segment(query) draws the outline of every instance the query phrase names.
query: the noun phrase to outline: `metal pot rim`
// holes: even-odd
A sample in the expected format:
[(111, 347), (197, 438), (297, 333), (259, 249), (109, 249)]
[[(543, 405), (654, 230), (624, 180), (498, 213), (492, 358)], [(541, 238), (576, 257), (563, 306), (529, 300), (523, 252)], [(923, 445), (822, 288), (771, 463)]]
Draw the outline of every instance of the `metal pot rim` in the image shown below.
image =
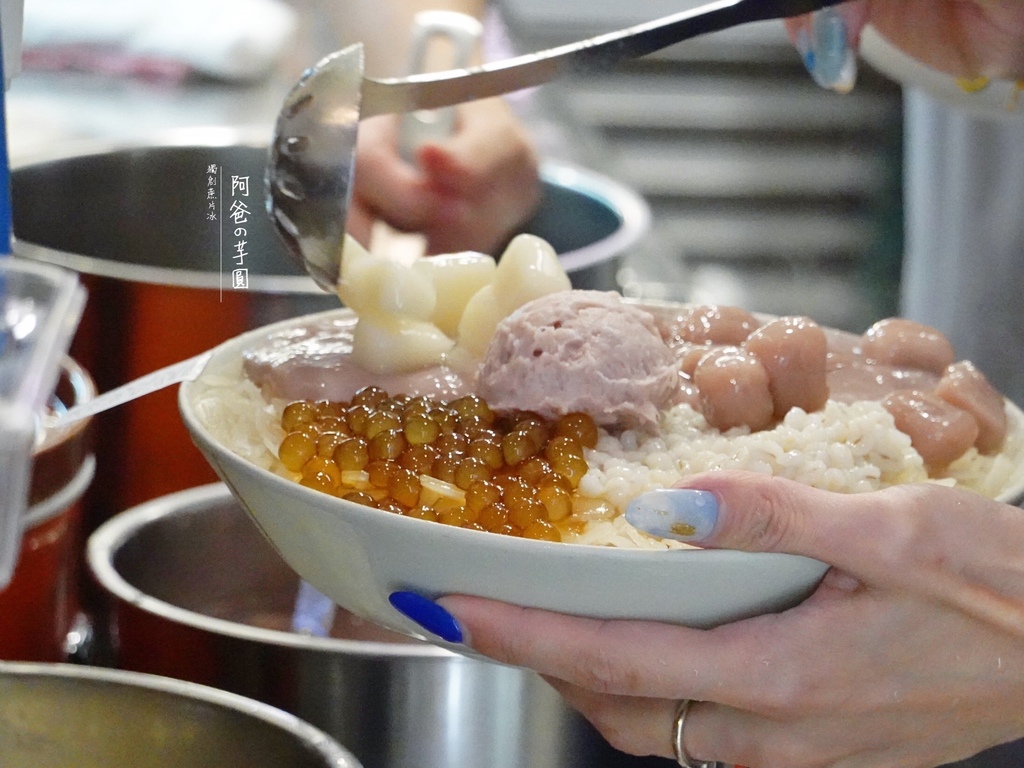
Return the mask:
[[(584, 246), (558, 255), (567, 273), (574, 273), (607, 261), (612, 254), (620, 254), (640, 239), (650, 228), (651, 212), (648, 204), (638, 192), (619, 182), (598, 172), (558, 159), (542, 159), (539, 171), (542, 182), (574, 191), (603, 203), (619, 217), (620, 225), (611, 234)], [(228, 127), (200, 126), (160, 133), (146, 140), (139, 139), (118, 141), (87, 139), (64, 143), (54, 150), (41, 151), (21, 157), (12, 166), (12, 172), (34, 166), (82, 157), (130, 151), (244, 146), (254, 148), (268, 148), (271, 136), (256, 126)], [(14, 252), (29, 259), (66, 267), (85, 274), (121, 280), (125, 279), (125, 264), (14, 239)], [(130, 268), (132, 281), (187, 288), (216, 289), (222, 288), (220, 275), (201, 271), (133, 264)], [(324, 292), (310, 277), (285, 275), (275, 276), (252, 274), (249, 278), (249, 289), (271, 295), (313, 294), (322, 296)]]
[[(62, 360), (60, 375), (67, 383), (73, 394), (73, 399), (69, 402), (61, 403), (68, 408), (83, 404), (95, 398), (98, 394), (95, 382), (79, 363), (66, 354)], [(59, 443), (79, 436), (87, 429), (91, 419), (83, 419), (51, 432), (43, 432), (41, 439), (33, 448), (34, 455), (53, 448)]]
[(636, 191), (604, 175), (574, 164), (558, 160), (544, 160), (540, 166), (540, 176), (543, 181), (555, 186), (576, 191), (602, 202), (620, 217), (620, 226), (607, 236), (582, 247), (560, 254), (559, 258), (565, 271), (571, 274), (608, 260), (610, 254), (619, 254), (634, 244), (650, 229), (651, 212), (648, 204)]
[[(200, 126), (160, 132), (147, 139), (107, 140), (89, 138), (63, 143), (54, 148), (24, 155), (12, 163), (12, 173), (35, 166), (97, 155), (152, 150), (231, 147), (238, 146), (257, 148), (268, 147), (271, 138), (267, 131), (255, 126), (228, 127)], [(15, 238), (12, 247), (15, 254), (36, 261), (58, 265), (80, 273), (111, 279), (124, 280), (129, 269), (131, 281), (184, 288), (216, 290), (222, 288), (220, 274), (201, 271), (123, 263), (44, 246)], [(249, 286), (252, 291), (271, 295), (324, 294), (311, 278), (300, 275), (266, 275), (254, 274), (249, 276)]]
[(172, 622), (215, 634), (268, 645), (351, 656), (384, 657), (407, 659), (441, 659), (471, 663), (472, 659), (442, 648), (409, 638), (408, 642), (396, 643), (316, 637), (297, 633), (266, 629), (212, 617), (168, 603), (144, 592), (128, 582), (116, 569), (113, 562), (115, 554), (140, 528), (183, 510), (232, 499), (230, 491), (224, 483), (212, 483), (163, 496), (122, 512), (106, 521), (90, 535), (86, 548), (86, 558), (90, 569), (103, 588), (119, 599), (138, 609)]
[(22, 524), (25, 532), (58, 516), (82, 498), (88, 489), (95, 475), (96, 469), (96, 457), (90, 453), (85, 458), (81, 465), (67, 484), (45, 499), (27, 508), (22, 519)]
[(100, 667), (60, 663), (44, 663), (0, 661), (0, 677), (47, 678), (82, 680), (141, 688), (183, 699), (196, 700), (221, 708), (234, 711), (246, 717), (260, 720), (295, 737), (325, 758), (336, 768), (357, 768), (360, 764), (352, 754), (326, 733), (293, 715), (268, 704), (217, 688), (157, 675)]

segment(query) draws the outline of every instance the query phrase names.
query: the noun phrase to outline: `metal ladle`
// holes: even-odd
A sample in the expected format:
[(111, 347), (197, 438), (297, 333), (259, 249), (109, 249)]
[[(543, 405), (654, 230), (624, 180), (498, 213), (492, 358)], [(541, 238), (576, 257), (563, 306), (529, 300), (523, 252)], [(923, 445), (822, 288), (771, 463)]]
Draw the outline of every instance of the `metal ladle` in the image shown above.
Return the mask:
[(383, 80), (364, 78), (364, 53), (360, 43), (329, 55), (305, 72), (286, 97), (276, 123), (266, 176), (268, 213), (289, 248), (313, 279), (326, 291), (334, 292), (340, 272), (348, 208), (351, 200), (358, 120), (381, 114), (437, 109), (540, 85), (564, 74), (600, 71), (694, 37), (747, 23), (795, 16), (838, 4), (844, 0), (719, 0), (685, 12), (574, 43), (478, 67)]

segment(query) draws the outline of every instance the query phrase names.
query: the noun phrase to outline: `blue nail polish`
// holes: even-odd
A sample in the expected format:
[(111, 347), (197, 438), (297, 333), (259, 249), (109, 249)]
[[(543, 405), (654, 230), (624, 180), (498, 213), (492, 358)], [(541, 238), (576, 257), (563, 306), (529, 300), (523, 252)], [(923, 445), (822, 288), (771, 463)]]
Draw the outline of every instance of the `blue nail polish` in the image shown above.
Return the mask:
[(450, 643), (462, 643), (464, 638), (462, 630), (456, 619), (438, 604), (414, 592), (402, 591), (392, 593), (389, 597), (389, 601), (394, 608), (429, 632)]
[(797, 36), (797, 48), (803, 59), (805, 65), (815, 81), (823, 87), (841, 92), (846, 92), (852, 89), (855, 83), (857, 72), (857, 60), (855, 51), (851, 47), (845, 20), (835, 8), (826, 8), (813, 14), (810, 33), (803, 29)]
[(632, 500), (627, 507), (625, 515), (628, 522), (635, 527), (656, 536), (688, 542), (701, 540), (709, 536), (714, 529), (718, 516), (718, 501), (716, 496), (708, 491), (669, 488), (656, 490), (644, 493)]

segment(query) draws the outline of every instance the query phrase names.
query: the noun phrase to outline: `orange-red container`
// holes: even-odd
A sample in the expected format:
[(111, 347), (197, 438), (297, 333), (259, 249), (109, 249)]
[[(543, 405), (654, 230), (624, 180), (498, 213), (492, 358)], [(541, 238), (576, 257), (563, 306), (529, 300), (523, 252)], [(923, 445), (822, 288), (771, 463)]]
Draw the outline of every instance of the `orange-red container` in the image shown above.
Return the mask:
[[(80, 527), (83, 497), (93, 479), (96, 463), (92, 450), (89, 420), (82, 420), (48, 436), (34, 453), (29, 500), (23, 523), (23, 538), (18, 560), (11, 582), (0, 594), (0, 658), (7, 660), (60, 662), (65, 659), (65, 644), (79, 610), (77, 582), (81, 563), (82, 537)], [(95, 386), (90, 376), (73, 360), (65, 358), (56, 392), (57, 399), (68, 408), (95, 397)]]
[[(340, 306), (339, 300), (316, 287), (287, 253), (263, 208), (262, 180), (267, 158), (266, 146), (224, 145), (214, 143), (116, 146), (98, 143), (59, 149), (52, 158), (24, 162), (11, 172), (14, 201), (15, 256), (49, 262), (77, 272), (89, 295), (70, 354), (92, 373), (101, 392), (206, 350), (252, 327), (305, 312)], [(216, 475), (192, 443), (178, 415), (175, 388), (170, 387), (95, 416), (97, 479), (87, 495), (83, 525), (86, 532), (116, 513), (153, 498), (215, 480)], [(233, 178), (248, 179), (248, 197), (232, 197)], [(228, 217), (232, 202), (246, 202), (247, 215), (236, 221)], [(247, 270), (245, 287), (233, 287), (233, 273), (238, 265)], [(245, 258), (234, 259), (236, 243), (244, 240)]]

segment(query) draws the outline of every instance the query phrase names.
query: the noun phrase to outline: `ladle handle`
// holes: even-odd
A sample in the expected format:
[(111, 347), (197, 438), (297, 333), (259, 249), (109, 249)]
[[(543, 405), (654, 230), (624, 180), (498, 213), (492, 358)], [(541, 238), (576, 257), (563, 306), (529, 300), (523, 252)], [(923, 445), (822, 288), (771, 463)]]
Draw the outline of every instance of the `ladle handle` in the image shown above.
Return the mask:
[(200, 374), (213, 353), (208, 351), (201, 354), (159, 369), (102, 394), (53, 417), (46, 424), (48, 429), (59, 428), (110, 409), (175, 384), (194, 379)]
[(785, 18), (813, 12), (846, 0), (718, 0), (700, 7), (614, 32), (566, 45), (472, 68), (387, 79), (363, 78), (360, 119), (380, 114), (444, 107), (541, 85), (566, 74), (608, 70), (624, 61), (644, 56), (688, 39), (751, 22)]

